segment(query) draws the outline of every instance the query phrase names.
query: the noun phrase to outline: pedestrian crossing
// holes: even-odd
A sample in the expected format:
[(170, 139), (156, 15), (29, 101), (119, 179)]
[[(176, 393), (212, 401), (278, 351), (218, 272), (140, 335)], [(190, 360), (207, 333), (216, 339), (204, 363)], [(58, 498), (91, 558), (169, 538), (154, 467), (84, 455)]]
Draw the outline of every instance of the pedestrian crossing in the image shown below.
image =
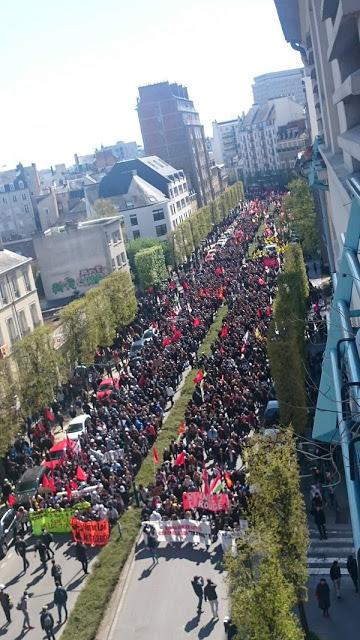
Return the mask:
[(310, 546), (308, 552), (308, 571), (309, 575), (318, 575), (329, 576), (330, 567), (334, 560), (338, 560), (342, 574), (347, 574), (346, 565), (347, 559), (350, 554), (354, 554), (353, 540), (351, 526), (347, 525), (333, 524), (327, 529), (327, 540), (320, 540), (318, 530), (311, 527), (309, 531), (310, 537)]

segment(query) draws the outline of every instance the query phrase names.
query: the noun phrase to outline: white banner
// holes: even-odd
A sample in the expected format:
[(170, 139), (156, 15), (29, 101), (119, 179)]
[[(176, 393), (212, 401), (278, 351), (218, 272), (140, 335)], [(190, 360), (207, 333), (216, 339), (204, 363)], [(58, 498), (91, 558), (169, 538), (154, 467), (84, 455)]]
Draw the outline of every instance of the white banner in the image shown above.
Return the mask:
[(206, 541), (210, 535), (210, 523), (207, 521), (198, 521), (190, 519), (181, 519), (183, 520), (165, 521), (167, 520), (160, 521), (142, 522), (143, 526), (147, 524), (151, 525), (155, 529), (157, 540), (160, 542), (171, 542), (175, 541), (198, 542), (202, 539)]

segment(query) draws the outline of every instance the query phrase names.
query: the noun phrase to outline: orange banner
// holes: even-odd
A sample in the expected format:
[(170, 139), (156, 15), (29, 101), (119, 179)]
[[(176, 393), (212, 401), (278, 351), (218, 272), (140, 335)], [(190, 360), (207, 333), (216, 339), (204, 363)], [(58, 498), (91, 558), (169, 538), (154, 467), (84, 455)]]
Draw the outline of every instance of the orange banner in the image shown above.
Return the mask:
[(108, 520), (94, 521), (83, 521), (72, 516), (71, 521), (72, 534), (75, 542), (80, 541), (86, 545), (97, 546), (101, 546), (106, 545), (109, 539), (110, 531)]

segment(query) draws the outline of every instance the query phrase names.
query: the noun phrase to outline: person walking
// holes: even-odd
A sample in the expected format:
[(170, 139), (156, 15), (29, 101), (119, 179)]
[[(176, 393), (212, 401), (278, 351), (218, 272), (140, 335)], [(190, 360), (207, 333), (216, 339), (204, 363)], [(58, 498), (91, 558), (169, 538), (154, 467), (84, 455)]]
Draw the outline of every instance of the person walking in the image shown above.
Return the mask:
[(51, 556), (53, 559), (55, 555), (53, 550), (52, 550), (50, 545), (54, 540), (52, 534), (48, 532), (44, 527), (42, 530), (42, 535), (41, 533), (40, 539), (44, 544), (46, 548), (48, 558), (49, 560)]
[(18, 609), (22, 611), (24, 619), (23, 622), (23, 630), (28, 629), (33, 629), (35, 628), (31, 625), (28, 610), (28, 595), (27, 591), (25, 591), (18, 605)]
[(11, 624), (11, 600), (9, 595), (5, 590), (5, 585), (1, 584), (0, 587), (0, 603), (4, 612), (6, 618), (7, 624)]
[(194, 591), (198, 598), (198, 601), (197, 612), (199, 616), (202, 611), (202, 607), (203, 595), (204, 595), (203, 590), (204, 583), (203, 578), (195, 575), (191, 583)]
[(65, 622), (68, 618), (67, 603), (68, 595), (65, 588), (61, 584), (57, 582), (56, 587), (54, 594), (54, 603), (57, 607), (58, 613), (58, 619), (57, 624), (62, 624), (62, 609), (64, 609), (65, 615)]
[(316, 596), (318, 601), (319, 607), (323, 612), (323, 617), (329, 617), (330, 599), (330, 589), (328, 583), (323, 577), (318, 584), (316, 588)]
[(157, 550), (157, 541), (155, 533), (154, 527), (151, 527), (151, 531), (148, 533), (148, 537), (147, 544), (149, 550), (154, 564), (158, 564), (159, 563), (158, 559)]
[(204, 597), (205, 601), (209, 601), (213, 619), (218, 619), (218, 600), (216, 590), (216, 585), (209, 579), (207, 579), (207, 583), (204, 589)]
[(26, 573), (27, 568), (31, 565), (30, 564), (26, 557), (27, 547), (27, 546), (24, 540), (18, 535), (16, 538), (14, 547), (17, 555), (22, 558), (23, 562), (23, 573)]
[(88, 574), (88, 560), (86, 547), (82, 542), (78, 541), (77, 540), (75, 550), (76, 548), (76, 556), (77, 560), (81, 562), (82, 566), (82, 568), (85, 574)]
[(56, 563), (54, 559), (52, 559), (51, 562), (51, 574), (54, 579), (55, 584), (58, 583), (61, 587), (62, 585), (62, 570), (60, 565)]
[(46, 638), (49, 640), (55, 640), (55, 637), (53, 629), (54, 629), (54, 619), (52, 615), (48, 610), (46, 606), (45, 605), (42, 609), (40, 617), (40, 621), (41, 627), (46, 633)]
[(166, 386), (166, 391), (167, 401), (170, 401), (171, 405), (170, 407), (171, 409), (174, 405), (174, 398), (175, 392), (172, 386), (170, 384)]
[(34, 550), (35, 548), (35, 555), (37, 550), (38, 551), (40, 560), (42, 564), (44, 573), (44, 575), (47, 571), (47, 563), (48, 557), (47, 550), (46, 546), (42, 540), (40, 539), (36, 544)]
[(326, 524), (326, 519), (324, 511), (322, 507), (318, 505), (315, 507), (314, 514), (314, 520), (318, 528), (320, 536), (320, 539), (327, 539)]
[(340, 593), (341, 579), (341, 572), (340, 567), (337, 560), (335, 560), (332, 564), (330, 570), (330, 577), (333, 582), (334, 588), (338, 599), (342, 598), (341, 597)]
[(356, 594), (358, 591), (358, 570), (357, 563), (353, 555), (349, 555), (347, 561), (347, 570), (354, 584)]

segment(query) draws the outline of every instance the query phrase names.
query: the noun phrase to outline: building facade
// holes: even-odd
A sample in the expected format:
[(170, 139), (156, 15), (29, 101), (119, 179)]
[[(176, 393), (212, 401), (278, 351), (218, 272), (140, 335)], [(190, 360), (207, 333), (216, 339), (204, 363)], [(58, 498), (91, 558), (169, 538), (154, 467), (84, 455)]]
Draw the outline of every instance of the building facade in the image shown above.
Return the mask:
[(137, 109), (143, 140), (145, 156), (156, 155), (174, 167), (185, 172), (189, 188), (196, 193), (198, 205), (202, 206), (212, 201), (213, 195), (210, 167), (203, 126), (200, 122), (199, 115), (188, 95), (187, 88), (180, 85), (164, 82), (157, 84), (140, 87)]
[[(20, 163), (15, 170), (2, 172), (0, 174), (0, 233), (3, 241), (19, 239), (31, 236), (36, 230), (36, 220), (32, 197), (32, 183), (30, 179), (28, 184), (24, 168)], [(29, 171), (30, 175), (34, 172)]]
[(14, 344), (33, 330), (37, 326), (43, 322), (40, 305), (31, 267), (32, 260), (19, 255), (9, 250), (0, 248), (0, 358), (6, 357), (10, 353)]
[(192, 213), (192, 204), (184, 171), (176, 169), (156, 156), (151, 156), (128, 161), (118, 162), (101, 181), (97, 190), (93, 187), (89, 190), (85, 190), (88, 206), (88, 215), (92, 215), (94, 210), (94, 201), (96, 197), (111, 199), (124, 219), (127, 235), (129, 241), (141, 237), (156, 237), (164, 240), (167, 233), (172, 230)]
[(223, 122), (213, 121), (213, 152), (215, 162), (220, 165), (224, 164), (226, 168), (232, 168), (238, 164), (239, 150), (238, 130), (239, 126), (240, 118)]
[(252, 86), (254, 101), (255, 104), (260, 104), (272, 99), (282, 97), (288, 97), (297, 102), (304, 107), (306, 103), (306, 97), (303, 79), (304, 77), (304, 68), (297, 68), (288, 70), (267, 73), (254, 78), (254, 83)]
[(266, 176), (273, 177), (275, 173), (288, 172), (293, 168), (300, 153), (305, 150), (308, 142), (308, 136), (306, 130), (306, 124), (302, 106), (287, 97), (270, 100), (260, 105), (254, 105), (241, 121), (238, 132), (244, 180), (248, 184), (254, 180), (263, 180)]
[(59, 227), (54, 227), (34, 239), (35, 250), (47, 301), (55, 302), (78, 296), (99, 283), (105, 277), (113, 271), (121, 269), (128, 269), (128, 264), (119, 216), (108, 218), (101, 218)]

